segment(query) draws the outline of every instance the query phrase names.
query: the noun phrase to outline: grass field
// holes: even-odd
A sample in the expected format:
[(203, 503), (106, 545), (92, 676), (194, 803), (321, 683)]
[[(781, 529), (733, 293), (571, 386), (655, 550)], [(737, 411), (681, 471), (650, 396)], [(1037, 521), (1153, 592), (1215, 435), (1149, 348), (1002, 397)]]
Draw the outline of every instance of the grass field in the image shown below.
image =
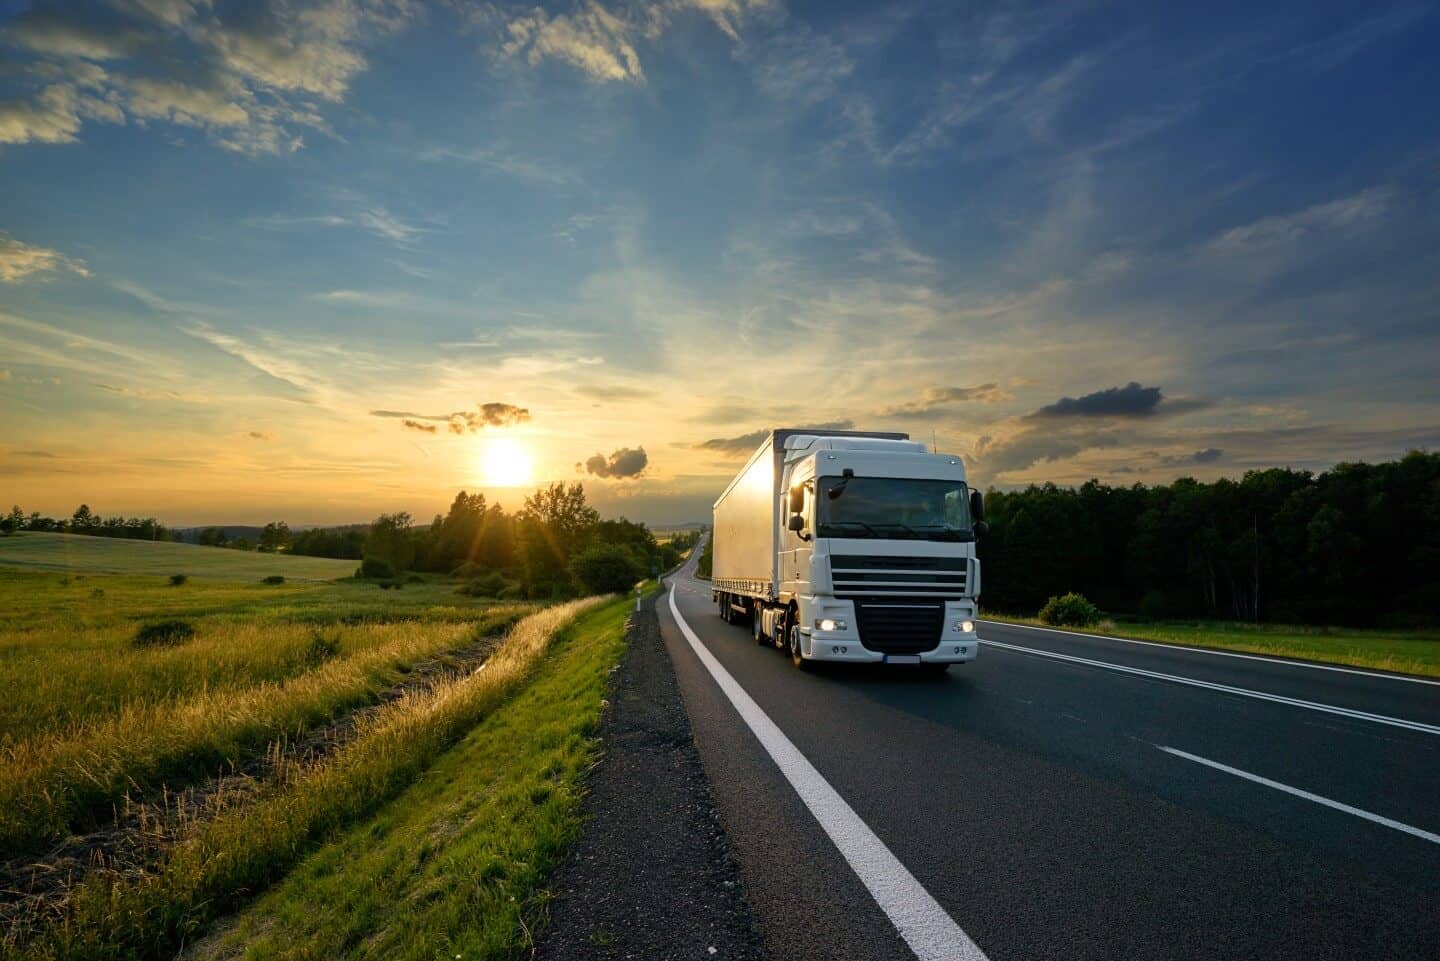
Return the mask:
[[(629, 599), (611, 602), (601, 619), (566, 634), (565, 655), (530, 685), (557, 635), (599, 600), (543, 608), (466, 599), (449, 580), (407, 584), (395, 591), (356, 581), (267, 584), (207, 581), (170, 585), (168, 577), (0, 571), (0, 744), (1, 958), (121, 958), (175, 954), (268, 888), (309, 891), (310, 883), (286, 878), (313, 851), (312, 864), (341, 844), (397, 852), (364, 842), (401, 823), (449, 824), (458, 851), (512, 851), (504, 870), (482, 869), (504, 891), (477, 916), (468, 909), (452, 918), (455, 936), (513, 957), (538, 901), (546, 866), (574, 830), (575, 781), (593, 752), (586, 737), (602, 698), (605, 674), (618, 656)], [(225, 953), (297, 954), (234, 920), (206, 943)], [(135, 646), (136, 631), (160, 618), (184, 620), (195, 629), (176, 646)], [(438, 903), (424, 898), (389, 907), (386, 924), (428, 928)], [(454, 821), (457, 789), (484, 816), (462, 826)], [(433, 867), (392, 877), (394, 884), (434, 885)], [(202, 800), (171, 817), (171, 801), (192, 784)], [(406, 854), (427, 859), (425, 842), (403, 833)], [(292, 752), (313, 728), (324, 749)], [(448, 651), (478, 651), (482, 660), (456, 660)], [(343, 911), (352, 928), (373, 916)], [(332, 886), (331, 918), (344, 902)], [(266, 762), (236, 774), (246, 757)], [(483, 638), (514, 623), (502, 641)]]
[(251, 552), (180, 543), (138, 541), (82, 535), (27, 531), (0, 538), (0, 566), (28, 569), (82, 573), (104, 572), (163, 575), (184, 574), (190, 577), (237, 581), (256, 580), (277, 574), (291, 579), (330, 580), (351, 576), (358, 565), (356, 561)]
[[(229, 584), (202, 581), (173, 586), (165, 578), (2, 571), (0, 599), (9, 612), (0, 633), (0, 852), (33, 851), (103, 819), (118, 802), (184, 786), (219, 768), (262, 753), (281, 734), (293, 737), (367, 703), (400, 680), (409, 666), (502, 630), (530, 609), (528, 605), (486, 603), (459, 596), (449, 583), (412, 584), (395, 591), (362, 582)], [(194, 631), (183, 644), (137, 647), (133, 639), (142, 627), (162, 619), (180, 620)]]
[[(1145, 622), (1118, 620), (1077, 631), (1188, 646), (1197, 646), (1303, 659), (1366, 668), (1440, 677), (1440, 631), (1397, 631), (1287, 625), (1251, 624), (1221, 621), (1177, 621)], [(1011, 616), (985, 611), (983, 618), (1045, 627), (1037, 618)]]

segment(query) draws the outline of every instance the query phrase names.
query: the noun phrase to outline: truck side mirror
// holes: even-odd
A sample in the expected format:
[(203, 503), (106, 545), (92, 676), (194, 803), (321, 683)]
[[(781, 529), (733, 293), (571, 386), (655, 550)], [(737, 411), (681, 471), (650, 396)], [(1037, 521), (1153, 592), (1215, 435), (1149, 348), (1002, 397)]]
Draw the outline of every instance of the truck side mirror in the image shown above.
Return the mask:
[(972, 490), (970, 496), (970, 509), (973, 521), (979, 522), (983, 521), (985, 516), (983, 495), (980, 491)]
[(788, 523), (788, 531), (799, 533), (803, 531), (805, 527), (805, 522), (804, 517), (800, 514), (796, 513), (791, 516)]
[(798, 484), (789, 491), (789, 509), (791, 514), (799, 514), (803, 511), (804, 501), (804, 486)]
[(989, 525), (984, 520), (975, 522), (973, 529), (975, 534), (978, 536), (986, 535), (989, 531)]

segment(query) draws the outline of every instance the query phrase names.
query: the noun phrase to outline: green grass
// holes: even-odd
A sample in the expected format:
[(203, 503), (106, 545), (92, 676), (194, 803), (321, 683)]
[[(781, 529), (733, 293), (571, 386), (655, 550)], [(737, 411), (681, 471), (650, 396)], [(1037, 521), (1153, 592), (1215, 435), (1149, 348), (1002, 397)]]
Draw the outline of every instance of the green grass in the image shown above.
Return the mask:
[[(381, 879), (364, 874), (357, 861), (376, 869), (378, 854), (421, 856), (480, 831), (517, 831), (524, 811), (545, 810), (558, 779), (573, 782), (590, 750), (586, 738), (603, 692), (605, 674), (624, 640), (612, 637), (564, 646), (588, 659), (595, 679), (576, 688), (578, 674), (550, 680), (547, 699), (523, 714), (475, 727), (495, 712), (534, 674), (559, 630), (599, 599), (548, 608), (521, 621), (482, 669), (444, 683), (429, 692), (392, 702), (364, 721), (355, 740), (314, 766), (296, 765), (259, 797), (196, 824), (155, 870), (137, 875), (93, 872), (35, 932), (8, 935), (0, 946), (0, 956), (45, 959), (105, 959), (175, 955), (213, 920), (279, 880), (320, 843), (334, 839), (345, 848), (339, 856), (333, 843), (311, 857), (304, 871), (330, 857), (336, 879), (319, 898), (302, 872), (282, 884), (293, 900), (304, 897), (311, 922), (321, 910), (330, 923), (346, 926), (341, 941), (349, 951), (357, 918), (349, 918), (343, 898), (360, 898)], [(417, 925), (407, 931), (418, 938), (425, 921), (442, 921), (440, 906), (447, 897), (473, 897), (489, 905), (484, 886), (526, 865), (504, 860), (464, 878), (446, 869), (462, 867), (453, 857), (427, 866), (429, 883), (420, 891), (421, 876), (410, 877), (411, 895), (392, 909), (413, 911)], [(540, 779), (513, 785), (506, 775), (487, 776), (487, 765), (521, 765), (544, 756)], [(484, 816), (458, 820), (454, 802), (478, 803), (487, 784), (502, 803)], [(433, 815), (424, 835), (406, 834), (403, 845), (387, 830), (426, 809)], [(574, 824), (561, 818), (549, 848), (537, 850), (536, 871), (559, 849)], [(345, 833), (412, 785), (439, 760), (442, 766), (362, 829)], [(288, 957), (330, 957), (291, 939), (274, 949)], [(243, 922), (230, 937), (259, 941), (275, 930), (273, 922), (243, 935)], [(453, 923), (480, 924), (472, 906), (451, 916)], [(627, 605), (619, 600), (606, 607), (617, 625)], [(564, 747), (575, 758), (559, 765), (550, 753)], [(335, 931), (316, 929), (315, 939), (334, 939)], [(468, 734), (459, 752), (445, 752)], [(500, 906), (511, 904), (508, 888)], [(509, 905), (516, 918), (524, 907)]]
[[(1290, 657), (1328, 663), (1420, 675), (1440, 676), (1440, 632), (1377, 630), (1311, 626), (1255, 624), (1221, 621), (1106, 621), (1094, 628), (1072, 630), (1186, 646), (1199, 646), (1250, 653)], [(983, 618), (1045, 627), (1037, 618), (1012, 616), (986, 611)]]
[[(8, 612), (0, 632), (0, 851), (10, 854), (37, 849), (105, 814), (127, 794), (143, 797), (191, 783), (225, 765), (258, 754), (280, 735), (297, 733), (373, 700), (378, 692), (396, 683), (409, 665), (502, 629), (531, 608), (527, 605), (498, 605), (457, 596), (452, 584), (426, 583), (386, 592), (364, 582), (237, 584), (203, 581), (172, 587), (165, 578), (110, 575), (76, 576), (0, 571), (0, 607)], [(137, 647), (133, 639), (143, 624), (179, 619), (194, 626), (195, 637), (176, 646)]]
[(283, 882), (194, 952), (193, 957), (263, 959), (508, 959), (524, 957), (545, 917), (544, 881), (578, 831), (581, 777), (595, 757), (594, 729), (606, 690), (606, 678), (624, 648), (623, 625), (633, 602), (623, 598), (585, 616), (563, 634), (537, 679), (451, 750), (418, 782), (373, 818), (311, 855)]
[(0, 566), (76, 573), (183, 574), (193, 577), (242, 581), (277, 575), (303, 580), (332, 580), (353, 575), (358, 561), (251, 552), (180, 543), (141, 541), (81, 535), (26, 531), (0, 538)]

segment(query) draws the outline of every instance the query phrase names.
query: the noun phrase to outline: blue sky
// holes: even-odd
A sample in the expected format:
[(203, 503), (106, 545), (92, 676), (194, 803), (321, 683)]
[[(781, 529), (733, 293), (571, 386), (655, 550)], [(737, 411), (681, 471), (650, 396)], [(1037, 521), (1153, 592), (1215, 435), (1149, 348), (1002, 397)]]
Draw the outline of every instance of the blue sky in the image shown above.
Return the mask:
[(1440, 442), (1440, 25), (1434, 5), (872, 4), (679, 0), (512, 5), (335, 0), (287, 3), (118, 0), (94, 4), (0, 4), (0, 493), (28, 508), (67, 513), (82, 497), (102, 511), (157, 513), (171, 521), (359, 520), (381, 509), (438, 510), (458, 487), (488, 486), (490, 446), (507, 437), (533, 460), (533, 480), (581, 479), (604, 508), (659, 522), (701, 519), (755, 430), (803, 421), (903, 430), (965, 455), (979, 484), (1163, 481), (1282, 464), (1321, 469), (1343, 459), (1381, 459)]

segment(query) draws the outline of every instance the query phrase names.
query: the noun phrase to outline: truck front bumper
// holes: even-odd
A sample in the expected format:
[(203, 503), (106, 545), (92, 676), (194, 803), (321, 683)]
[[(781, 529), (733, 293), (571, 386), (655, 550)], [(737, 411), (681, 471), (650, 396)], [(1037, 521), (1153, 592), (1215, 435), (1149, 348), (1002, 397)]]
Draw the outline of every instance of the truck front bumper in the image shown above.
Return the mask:
[[(895, 654), (867, 647), (859, 630), (853, 601), (828, 597), (799, 595), (802, 655), (807, 659), (827, 662), (920, 664), (929, 663), (963, 663), (975, 660), (978, 654), (979, 640), (974, 627), (976, 612), (974, 601), (945, 601), (944, 626), (937, 645), (930, 650), (915, 654)], [(970, 630), (963, 630), (968, 622)]]

